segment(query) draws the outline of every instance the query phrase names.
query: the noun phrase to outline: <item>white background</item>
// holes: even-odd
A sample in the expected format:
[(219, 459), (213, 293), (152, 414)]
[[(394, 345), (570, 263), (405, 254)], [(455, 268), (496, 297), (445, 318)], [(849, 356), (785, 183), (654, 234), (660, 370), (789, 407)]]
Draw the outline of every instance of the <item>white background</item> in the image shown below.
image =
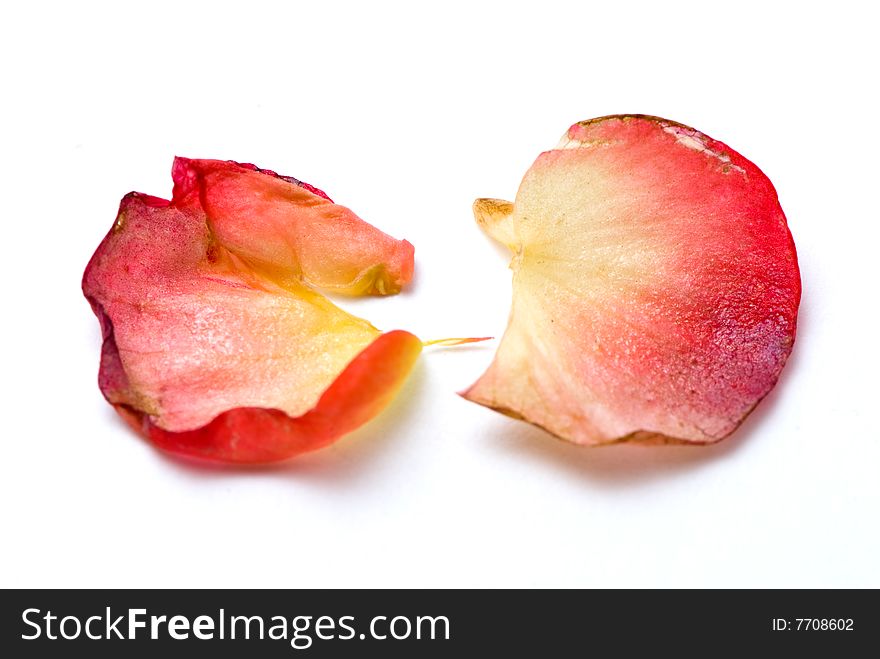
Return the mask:
[[(0, 18), (3, 335), (0, 586), (880, 586), (880, 433), (878, 427), (877, 258), (878, 239), (877, 20), (853, 2), (818, 9), (804, 3), (542, 2), (529, 3), (204, 3), (7, 3)], [(495, 345), (427, 351), (402, 394), (383, 415), (329, 449), (269, 469), (200, 468), (160, 454), (122, 425), (97, 389), (100, 330), (78, 287), (84, 265), (113, 221), (120, 197), (131, 189), (167, 197), (173, 155), (246, 160), (309, 181), (381, 228), (416, 245), (416, 285), (397, 298), (341, 303), (383, 328), (405, 327), (425, 338), (502, 333), (511, 296), (507, 259), (474, 226), (469, 205), (479, 195), (511, 198), (531, 161), (577, 120), (622, 112), (655, 114), (689, 124), (729, 144), (759, 165), (775, 183), (797, 243), (804, 286), (797, 345), (777, 388), (731, 439), (711, 448), (577, 448), (457, 397), (490, 363)]]

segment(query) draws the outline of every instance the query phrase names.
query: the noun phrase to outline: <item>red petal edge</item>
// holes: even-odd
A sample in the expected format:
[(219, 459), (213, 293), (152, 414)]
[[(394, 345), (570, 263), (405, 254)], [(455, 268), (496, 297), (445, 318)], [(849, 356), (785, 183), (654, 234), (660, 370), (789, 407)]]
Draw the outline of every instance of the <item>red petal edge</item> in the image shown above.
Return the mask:
[[(405, 380), (405, 376), (415, 363), (421, 351), (422, 342), (408, 331), (394, 330), (381, 335), (353, 359), (322, 395), (314, 408), (300, 417), (292, 417), (280, 410), (252, 407), (241, 407), (228, 410), (200, 428), (181, 432), (167, 431), (154, 424), (150, 416), (128, 405), (111, 403), (128, 424), (158, 447), (171, 453), (226, 463), (253, 464), (277, 462), (324, 447), (366, 423), (391, 401)], [(98, 304), (90, 300), (104, 332), (99, 380), (102, 392), (128, 387), (128, 379), (120, 361), (110, 321)]]

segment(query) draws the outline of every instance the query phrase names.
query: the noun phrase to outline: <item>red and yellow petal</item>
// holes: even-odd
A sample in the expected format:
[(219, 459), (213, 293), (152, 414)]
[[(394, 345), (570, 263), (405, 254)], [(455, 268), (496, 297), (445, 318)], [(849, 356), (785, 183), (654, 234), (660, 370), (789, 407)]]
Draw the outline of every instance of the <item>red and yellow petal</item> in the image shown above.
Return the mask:
[(123, 404), (117, 406), (120, 412), (132, 426), (159, 447), (172, 453), (228, 463), (267, 463), (279, 461), (327, 446), (342, 436), (356, 429), (377, 415), (396, 395), (419, 356), (423, 344), (418, 338), (407, 332), (398, 330), (380, 335), (350, 362), (321, 396), (315, 406), (300, 416), (294, 417), (281, 410), (259, 407), (237, 407), (223, 412), (204, 425), (192, 430), (170, 431), (156, 424), (153, 417)]
[(574, 124), (556, 149), (541, 154), (525, 177), (512, 207), (495, 200), (478, 202), (474, 208), (481, 226), (514, 251), (514, 297), (509, 325), (492, 366), (465, 395), (471, 400), (525, 419), (575, 443), (590, 444), (662, 438), (705, 444), (728, 436), (775, 383), (793, 345), (801, 284), (794, 245), (772, 184), (755, 165), (725, 145), (685, 126), (652, 117), (618, 116)]
[[(99, 383), (106, 398), (138, 430), (166, 450), (230, 462), (261, 462), (278, 460), (328, 444), (378, 413), (405, 379), (420, 350), (421, 342), (409, 333), (399, 331), (382, 334), (368, 322), (346, 313), (306, 286), (297, 272), (285, 270), (282, 256), (274, 262), (267, 256), (259, 265), (226, 244), (205, 213), (202, 195), (223, 196), (207, 182), (193, 194), (182, 193), (179, 184), (172, 202), (134, 193), (123, 199), (117, 220), (89, 263), (84, 276), (83, 289), (101, 323), (104, 336)], [(300, 189), (301, 183), (242, 167), (227, 176), (259, 176)], [(250, 186), (226, 187), (225, 194), (256, 194)], [(299, 206), (287, 205), (288, 223), (295, 226)], [(267, 234), (260, 218), (254, 218), (254, 236)], [(249, 216), (237, 216), (238, 229), (247, 227)], [(350, 237), (341, 225), (338, 239), (341, 245)], [(271, 277), (270, 266), (281, 274)]]
[(194, 195), (198, 197), (207, 216), (208, 225), (216, 239), (255, 269), (270, 277), (284, 279), (293, 276), (317, 287), (352, 295), (397, 293), (412, 279), (415, 250), (409, 242), (392, 238), (361, 219), (346, 207), (334, 203), (323, 193), (298, 181), (232, 162), (211, 160), (192, 160), (176, 158), (173, 170), (175, 201)]

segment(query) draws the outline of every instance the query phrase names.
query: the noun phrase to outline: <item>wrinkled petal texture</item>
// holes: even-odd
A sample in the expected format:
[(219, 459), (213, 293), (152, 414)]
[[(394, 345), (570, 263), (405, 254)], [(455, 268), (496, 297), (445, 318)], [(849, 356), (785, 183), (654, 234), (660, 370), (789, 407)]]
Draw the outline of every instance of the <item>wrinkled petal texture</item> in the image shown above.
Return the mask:
[(409, 242), (392, 238), (361, 219), (347, 208), (334, 203), (322, 193), (295, 181), (256, 169), (252, 170), (221, 161), (177, 159), (173, 169), (176, 200), (192, 194), (198, 195), (212, 233), (219, 242), (254, 268), (274, 278), (293, 278), (340, 294), (395, 294), (413, 277), (414, 247)]
[(513, 250), (514, 294), (509, 325), (492, 365), (464, 397), (540, 426), (563, 439), (590, 445), (619, 441), (711, 443), (729, 435), (774, 385), (793, 346), (801, 287), (794, 244), (772, 183), (756, 166), (724, 144), (680, 124), (654, 117), (616, 116), (574, 124), (556, 149), (541, 154), (523, 179), (514, 204), (495, 200), (478, 200), (474, 211), (483, 229)]
[[(322, 447), (364, 423), (381, 410), (401, 385), (421, 350), (420, 340), (400, 330), (382, 334), (367, 322), (348, 314), (305, 285), (298, 267), (306, 252), (316, 261), (324, 243), (312, 244), (302, 226), (320, 221), (307, 215), (317, 204), (337, 207), (318, 191), (295, 180), (234, 163), (177, 159), (174, 166), (175, 192), (171, 202), (135, 193), (123, 198), (116, 222), (87, 267), (82, 287), (101, 323), (104, 337), (99, 383), (106, 398), (137, 429), (161, 447), (174, 452), (228, 462), (270, 462)], [(332, 272), (397, 272), (401, 286), (412, 271), (412, 251), (389, 244), (394, 241), (344, 209), (345, 222), (334, 225), (331, 215), (322, 231), (348, 247), (346, 265), (337, 250)], [(281, 200), (269, 209), (250, 201), (268, 196), (267, 187)], [(212, 205), (231, 207), (217, 220), (207, 211)], [(349, 240), (364, 247), (358, 252)]]

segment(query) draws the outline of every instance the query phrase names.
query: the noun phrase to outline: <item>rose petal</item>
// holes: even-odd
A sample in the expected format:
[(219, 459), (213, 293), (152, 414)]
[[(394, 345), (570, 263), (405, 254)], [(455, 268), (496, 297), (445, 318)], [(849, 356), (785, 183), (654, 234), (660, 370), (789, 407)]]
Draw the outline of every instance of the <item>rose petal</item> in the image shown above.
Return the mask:
[(756, 166), (725, 145), (685, 126), (652, 117), (618, 116), (574, 124), (556, 149), (541, 154), (524, 178), (512, 208), (497, 200), (479, 200), (474, 207), (479, 224), (513, 250), (514, 292), (509, 325), (490, 369), (464, 395), (469, 399), (543, 427), (555, 435), (580, 444), (600, 444), (623, 440), (707, 443), (726, 437), (773, 387), (793, 345), (801, 285), (794, 245), (772, 184)]
[[(382, 408), (402, 383), (422, 348), (419, 339), (401, 330), (383, 335), (368, 322), (346, 313), (309, 288), (285, 268), (287, 256), (308, 251), (316, 259), (319, 249), (300, 233), (295, 250), (274, 249), (285, 240), (284, 225), (301, 230), (297, 190), (304, 190), (307, 212), (320, 197), (293, 181), (226, 163), (216, 189), (211, 176), (187, 190), (178, 175), (195, 161), (178, 160), (175, 165), (176, 187), (172, 202), (134, 193), (123, 199), (115, 224), (91, 260), (84, 275), (83, 289), (101, 322), (104, 338), (99, 383), (106, 398), (141, 432), (166, 450), (231, 462), (259, 462), (283, 459), (327, 444), (367, 421)], [(238, 201), (223, 196), (262, 194), (252, 177), (264, 178), (281, 186), (269, 188), (292, 199), (276, 208), (272, 226), (255, 216), (225, 213), (219, 223), (212, 223), (201, 205), (205, 197), (230, 210)], [(262, 236), (268, 246), (258, 259), (226, 246), (224, 227), (233, 235), (244, 235), (250, 217), (254, 222), (253, 236)], [(353, 222), (336, 224), (338, 244), (360, 240), (371, 232)], [(348, 250), (346, 254), (355, 261), (348, 268), (366, 270), (376, 266), (375, 250)], [(319, 220), (311, 216), (307, 223), (314, 227)], [(239, 204), (245, 214), (249, 204)]]
[(197, 194), (208, 217), (208, 223), (216, 239), (255, 269), (275, 278), (295, 277), (315, 286), (346, 294), (394, 294), (411, 280), (413, 272), (413, 247), (409, 242), (394, 239), (362, 220), (346, 207), (337, 204), (296, 182), (231, 162), (177, 158), (174, 165), (175, 199)]

